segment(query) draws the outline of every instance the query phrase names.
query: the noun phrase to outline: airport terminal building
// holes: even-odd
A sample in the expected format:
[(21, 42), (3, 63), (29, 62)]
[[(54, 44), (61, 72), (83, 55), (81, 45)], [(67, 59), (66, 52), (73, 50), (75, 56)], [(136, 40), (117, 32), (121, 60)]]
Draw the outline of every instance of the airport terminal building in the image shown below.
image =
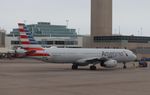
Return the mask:
[(149, 47), (150, 45), (150, 37), (138, 36), (128, 36), (120, 35), (118, 36), (94, 36), (94, 39), (93, 39), (96, 44), (95, 45), (96, 47), (101, 48), (105, 46), (105, 48), (112, 48), (110, 47), (115, 48), (122, 48), (135, 49), (135, 47), (138, 48), (142, 48), (143, 46), (145, 47)]
[(123, 48), (132, 50), (133, 52), (137, 54), (138, 58), (141, 58), (146, 57), (150, 58), (150, 37), (140, 36), (136, 36), (130, 35), (132, 36), (117, 35), (119, 36), (94, 36), (93, 40), (93, 42), (94, 40), (93, 47), (100, 48)]
[[(82, 38), (81, 37), (77, 37), (76, 29), (70, 29), (66, 27), (68, 26), (62, 25), (52, 25), (48, 22), (39, 22), (36, 24), (31, 24), (26, 26), (28, 30), (32, 32), (32, 34), (34, 37), (36, 41), (44, 47), (47, 47), (48, 48), (52, 46), (63, 47), (82, 47), (82, 44), (80, 40), (82, 40)], [(6, 39), (5, 44), (6, 42), (6, 47), (9, 47), (10, 48), (14, 46), (18, 46), (20, 42), (19, 41), (19, 33), (18, 28), (14, 28), (12, 32), (6, 36)]]

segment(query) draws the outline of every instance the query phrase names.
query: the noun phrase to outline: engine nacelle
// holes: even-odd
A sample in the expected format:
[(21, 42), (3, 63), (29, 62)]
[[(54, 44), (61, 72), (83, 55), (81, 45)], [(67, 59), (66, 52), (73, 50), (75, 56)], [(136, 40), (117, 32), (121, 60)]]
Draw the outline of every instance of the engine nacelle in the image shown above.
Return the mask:
[(118, 63), (116, 62), (118, 61), (114, 60), (111, 59), (101, 64), (102, 67), (111, 68), (116, 67)]
[(16, 53), (21, 54), (25, 54), (27, 51), (23, 49), (18, 49), (17, 48)]
[(16, 51), (15, 54), (16, 52), (16, 57), (21, 58), (26, 56), (26, 53), (27, 51), (21, 48), (18, 48), (14, 51)]

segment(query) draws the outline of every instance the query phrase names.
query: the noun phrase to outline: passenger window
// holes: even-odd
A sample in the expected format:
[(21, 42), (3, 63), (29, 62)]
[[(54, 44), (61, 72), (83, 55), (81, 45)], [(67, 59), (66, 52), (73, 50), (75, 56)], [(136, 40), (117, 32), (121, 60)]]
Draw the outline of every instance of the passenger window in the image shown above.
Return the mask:
[(128, 56), (128, 55), (124, 50), (125, 55)]

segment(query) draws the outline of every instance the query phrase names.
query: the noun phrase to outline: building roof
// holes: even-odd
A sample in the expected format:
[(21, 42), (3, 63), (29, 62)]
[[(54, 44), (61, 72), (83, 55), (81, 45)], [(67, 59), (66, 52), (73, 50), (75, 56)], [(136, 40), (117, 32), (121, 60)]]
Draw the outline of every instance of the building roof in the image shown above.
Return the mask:
[[(53, 37), (75, 37), (77, 36), (76, 29), (71, 29), (66, 27), (68, 26), (62, 25), (52, 25), (48, 22), (38, 22), (37, 24), (33, 24), (27, 25), (27, 29), (32, 32), (33, 36), (44, 36), (48, 37), (46, 36)], [(19, 35), (18, 28), (14, 28), (12, 32), (10, 34), (12, 37), (13, 35), (17, 36)]]
[(140, 36), (124, 36), (120, 35), (118, 36), (94, 36), (94, 41), (97, 42), (101, 41), (99, 42), (104, 41), (102, 42), (109, 41), (121, 41), (125, 40), (129, 42), (140, 43), (148, 43), (150, 41), (150, 37)]

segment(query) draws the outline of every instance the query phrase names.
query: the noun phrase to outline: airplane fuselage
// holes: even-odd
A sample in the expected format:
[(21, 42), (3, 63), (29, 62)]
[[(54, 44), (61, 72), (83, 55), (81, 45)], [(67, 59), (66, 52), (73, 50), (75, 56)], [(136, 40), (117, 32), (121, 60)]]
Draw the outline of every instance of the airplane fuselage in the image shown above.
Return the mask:
[(45, 49), (45, 52), (49, 53), (50, 57), (49, 55), (47, 58), (49, 62), (58, 63), (71, 63), (76, 62), (76, 61), (81, 59), (96, 58), (106, 58), (116, 60), (118, 62), (127, 62), (132, 61), (136, 59), (136, 55), (132, 52), (126, 49), (94, 49), (78, 48), (48, 48), (50, 49)]

